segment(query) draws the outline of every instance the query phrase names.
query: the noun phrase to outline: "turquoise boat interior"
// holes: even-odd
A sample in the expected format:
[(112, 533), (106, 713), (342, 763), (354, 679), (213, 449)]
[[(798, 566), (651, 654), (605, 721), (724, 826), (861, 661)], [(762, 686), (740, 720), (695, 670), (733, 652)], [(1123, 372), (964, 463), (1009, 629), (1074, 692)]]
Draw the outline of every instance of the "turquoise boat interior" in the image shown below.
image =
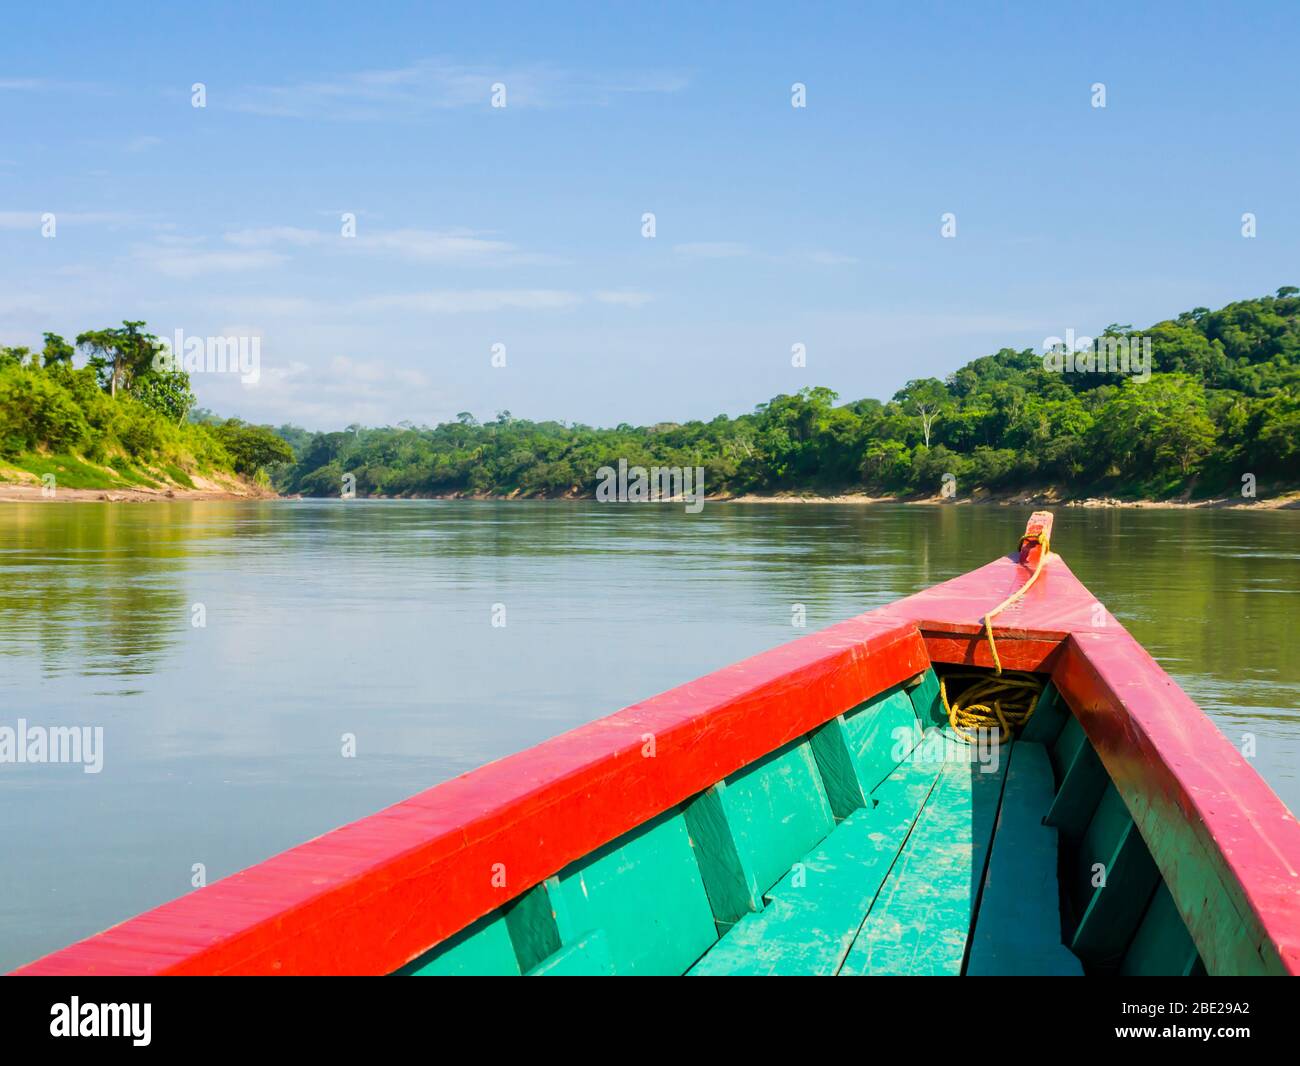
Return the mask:
[(951, 727), (932, 668), (779, 748), (546, 879), (402, 968), (399, 975), (425, 975), (1194, 975), (1206, 972), (1194, 943), (1129, 812), (1069, 707), (1046, 677), (1032, 715), (1016, 737), (999, 744), (996, 732), (969, 744)]

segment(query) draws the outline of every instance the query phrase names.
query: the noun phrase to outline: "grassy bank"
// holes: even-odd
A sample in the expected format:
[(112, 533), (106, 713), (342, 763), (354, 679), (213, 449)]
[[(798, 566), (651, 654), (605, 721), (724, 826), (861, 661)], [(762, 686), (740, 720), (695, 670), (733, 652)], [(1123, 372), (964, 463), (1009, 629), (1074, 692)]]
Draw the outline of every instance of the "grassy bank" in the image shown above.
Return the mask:
[[(193, 421), (189, 416), (194, 399), (187, 375), (157, 362), (157, 339), (142, 330), (143, 323), (125, 322), (121, 328), (93, 331), (78, 336), (76, 347), (47, 332), (43, 351), (12, 347), (0, 348), (0, 482), (47, 484), (58, 489), (257, 493), (269, 483), (267, 468), (294, 458), (291, 448), (268, 429), (232, 420)], [(86, 365), (76, 368), (73, 357), (79, 349), (86, 355)]]

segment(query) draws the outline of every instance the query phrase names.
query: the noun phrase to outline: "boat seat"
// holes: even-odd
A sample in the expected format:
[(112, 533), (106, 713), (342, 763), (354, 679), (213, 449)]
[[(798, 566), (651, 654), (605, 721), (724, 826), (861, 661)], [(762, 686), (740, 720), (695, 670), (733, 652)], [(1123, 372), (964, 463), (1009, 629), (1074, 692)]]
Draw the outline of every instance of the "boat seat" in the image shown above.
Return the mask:
[(967, 969), (969, 975), (1029, 975), (1082, 976), (1081, 962), (1063, 945), (1058, 874), (1058, 830), (1043, 823), (1043, 816), (1053, 803), (1055, 788), (1051, 759), (1044, 745), (1021, 740), (1013, 746)]
[(1012, 745), (996, 748), (997, 758), (984, 765), (976, 758), (980, 750), (959, 741), (946, 729), (938, 732), (944, 740), (945, 755), (940, 776), (840, 969), (840, 975), (960, 975), (975, 915)]
[(982, 772), (970, 749), (945, 729), (932, 729), (894, 771), (871, 791), (870, 804), (849, 815), (816, 850), (812, 851), (768, 892), (766, 909), (743, 918), (689, 971), (693, 975), (752, 974), (960, 973), (1006, 767), (1005, 749), (994, 772)]
[(745, 916), (689, 971), (693, 975), (839, 975), (1000, 973), (1081, 975), (1081, 963), (1062, 943), (1058, 888), (1056, 831), (1042, 824), (1055, 792), (1051, 763), (1042, 744), (1019, 742), (1001, 751), (996, 768), (986, 773), (968, 748), (945, 730), (936, 729), (871, 793), (871, 806), (856, 810), (767, 893), (765, 910)]
[(835, 974), (849, 950), (862, 921), (933, 787), (942, 764), (925, 758), (921, 746), (872, 792), (870, 807), (863, 807), (846, 817), (821, 845), (802, 859), (766, 895), (767, 907), (743, 917), (689, 972), (697, 976), (730, 974), (747, 975)]

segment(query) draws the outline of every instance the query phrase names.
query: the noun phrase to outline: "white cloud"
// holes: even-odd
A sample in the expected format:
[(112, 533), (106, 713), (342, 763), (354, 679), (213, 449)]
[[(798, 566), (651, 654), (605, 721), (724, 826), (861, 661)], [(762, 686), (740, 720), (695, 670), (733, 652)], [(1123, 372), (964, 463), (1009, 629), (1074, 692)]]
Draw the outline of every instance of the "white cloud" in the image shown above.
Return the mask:
[(676, 93), (687, 85), (686, 76), (670, 71), (631, 72), (618, 75), (591, 74), (547, 67), (507, 68), (462, 65), (429, 58), (402, 68), (347, 73), (330, 78), (275, 86), (252, 86), (238, 92), (233, 100), (235, 109), (267, 116), (343, 120), (407, 120), (444, 110), (473, 106), (489, 108), (494, 84), (506, 85), (507, 106), (606, 105), (622, 95)]
[(260, 270), (279, 265), (287, 260), (288, 256), (268, 250), (249, 250), (245, 251), (211, 250), (199, 246), (198, 242), (176, 239), (160, 239), (153, 244), (137, 245), (133, 250), (133, 256), (146, 267), (168, 277), (186, 279), (209, 273), (224, 273)]
[(55, 91), (101, 91), (99, 87), (91, 83), (68, 81), (44, 78), (0, 78), (0, 91), (34, 92)]
[(288, 244), (303, 247), (323, 244), (327, 241), (339, 238), (321, 231), (289, 226), (273, 226), (275, 227), (251, 228), (226, 233), (224, 239), (228, 242), (241, 247), (265, 247), (276, 244)]
[(640, 307), (653, 300), (653, 295), (645, 292), (630, 290), (622, 290), (616, 291), (606, 290), (594, 292), (594, 297), (599, 303), (632, 307)]
[(555, 257), (525, 252), (512, 242), (491, 238), (471, 230), (461, 229), (442, 231), (413, 228), (373, 231), (364, 228), (354, 237), (343, 237), (338, 229), (331, 231), (289, 226), (274, 226), (231, 231), (224, 236), (227, 242), (243, 248), (267, 248), (279, 245), (299, 247), (332, 247), (340, 251), (358, 250), (377, 255), (388, 255), (412, 261), (430, 263), (472, 262), (495, 265), (553, 264), (559, 261)]
[(356, 310), (405, 310), (436, 314), (446, 314), (492, 312), (508, 310), (561, 310), (576, 306), (583, 299), (577, 293), (559, 290), (516, 289), (477, 289), (473, 290), (437, 290), (420, 292), (377, 295), (357, 301), (352, 305)]
[(204, 307), (231, 314), (276, 318), (315, 315), (328, 310), (328, 306), (320, 301), (297, 296), (251, 296), (253, 297), (219, 298), (204, 301)]
[(255, 384), (242, 384), (236, 375), (195, 374), (193, 383), (202, 406), (261, 422), (290, 423), (335, 429), (355, 423), (380, 426), (409, 415), (432, 423), (447, 417), (448, 400), (423, 372), (382, 360), (366, 360), (338, 354), (314, 366), (297, 360), (278, 365), (274, 351), (263, 347), (260, 381)]
[(700, 258), (709, 259), (732, 258), (748, 256), (751, 252), (750, 248), (743, 243), (731, 242), (695, 242), (674, 245), (673, 250), (678, 255), (689, 258)]
[(429, 262), (448, 261), (470, 258), (486, 258), (518, 260), (521, 255), (516, 246), (508, 242), (484, 239), (467, 232), (438, 232), (414, 229), (404, 229), (371, 234), (361, 234), (356, 239), (361, 247), (371, 250), (393, 252), (402, 257)]
[(137, 153), (145, 151), (162, 143), (162, 138), (152, 135), (142, 135), (134, 138), (127, 143), (125, 150), (130, 153)]
[(859, 262), (857, 257), (825, 250), (816, 250), (797, 254), (796, 258), (801, 258), (818, 265), (850, 265)]
[(127, 213), (115, 212), (76, 212), (45, 209), (30, 211), (0, 211), (0, 229), (11, 230), (28, 230), (39, 231), (42, 225), (42, 215), (48, 212), (54, 214), (57, 227), (68, 225), (116, 225), (127, 224), (136, 220), (136, 216)]

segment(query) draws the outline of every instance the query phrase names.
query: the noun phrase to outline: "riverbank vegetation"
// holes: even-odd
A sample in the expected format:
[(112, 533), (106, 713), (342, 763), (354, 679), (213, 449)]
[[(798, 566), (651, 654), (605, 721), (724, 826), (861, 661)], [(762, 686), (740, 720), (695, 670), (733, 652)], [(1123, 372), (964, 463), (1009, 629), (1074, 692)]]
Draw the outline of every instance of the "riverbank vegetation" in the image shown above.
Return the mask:
[[(42, 479), (53, 474), (55, 486), (77, 489), (194, 489), (207, 483), (239, 490), (241, 479), (268, 482), (267, 467), (294, 459), (291, 447), (267, 428), (246, 426), (237, 419), (194, 422), (189, 417), (194, 400), (187, 373), (156, 365), (157, 338), (147, 332), (143, 322), (127, 322), (120, 327), (83, 332), (72, 345), (56, 334), (44, 333), (44, 348), (0, 347), (0, 480)], [(78, 352), (84, 355), (84, 366), (73, 365)]]
[(1104, 330), (1099, 346), (1120, 341), (1152, 355), (1146, 370), (1059, 372), (1036, 351), (1004, 349), (969, 363), (946, 377), (911, 381), (888, 401), (868, 399), (843, 404), (830, 388), (812, 387), (776, 397), (751, 413), (703, 421), (606, 428), (516, 419), (506, 411), (481, 424), (468, 412), (435, 427), (407, 425), (314, 433), (288, 425), (275, 430), (195, 409), (188, 375), (156, 359), (157, 341), (140, 321), (83, 333), (72, 344), (47, 332), (43, 349), (0, 348), (0, 480), (53, 474), (67, 488), (187, 488), (233, 479), (311, 496), (338, 496), (351, 474), (358, 496), (592, 496), (605, 466), (703, 467), (709, 494), (846, 493), (930, 497), (952, 481), (958, 495), (1052, 491), (1060, 497), (1197, 498), (1241, 492), (1245, 478), (1262, 493), (1300, 487), (1300, 289), (1284, 286), (1276, 295), (1233, 303), (1215, 312), (1199, 307), (1140, 331), (1116, 324)]
[(1197, 308), (1141, 331), (1115, 324), (1101, 336), (1130, 342), (1135, 352), (1150, 338), (1150, 380), (1119, 372), (1055, 372), (1032, 350), (1003, 350), (968, 363), (944, 379), (913, 380), (889, 401), (869, 399), (843, 404), (832, 390), (818, 386), (774, 398), (749, 414), (702, 421), (608, 428), (515, 419), (507, 411), (482, 424), (467, 413), (435, 427), (399, 426), (314, 434), (285, 426), (279, 433), (295, 444), (297, 460), (276, 475), (281, 490), (315, 496), (339, 496), (345, 473), (355, 476), (357, 495), (416, 496), (428, 495), (591, 496), (602, 465), (703, 466), (709, 493), (860, 492), (900, 495), (937, 495), (950, 474), (959, 494), (1053, 490), (1064, 496), (1096, 495), (1157, 499), (1239, 493), (1248, 474), (1264, 489), (1300, 486), (1300, 290), (1285, 286), (1277, 295), (1234, 303), (1217, 311)]

